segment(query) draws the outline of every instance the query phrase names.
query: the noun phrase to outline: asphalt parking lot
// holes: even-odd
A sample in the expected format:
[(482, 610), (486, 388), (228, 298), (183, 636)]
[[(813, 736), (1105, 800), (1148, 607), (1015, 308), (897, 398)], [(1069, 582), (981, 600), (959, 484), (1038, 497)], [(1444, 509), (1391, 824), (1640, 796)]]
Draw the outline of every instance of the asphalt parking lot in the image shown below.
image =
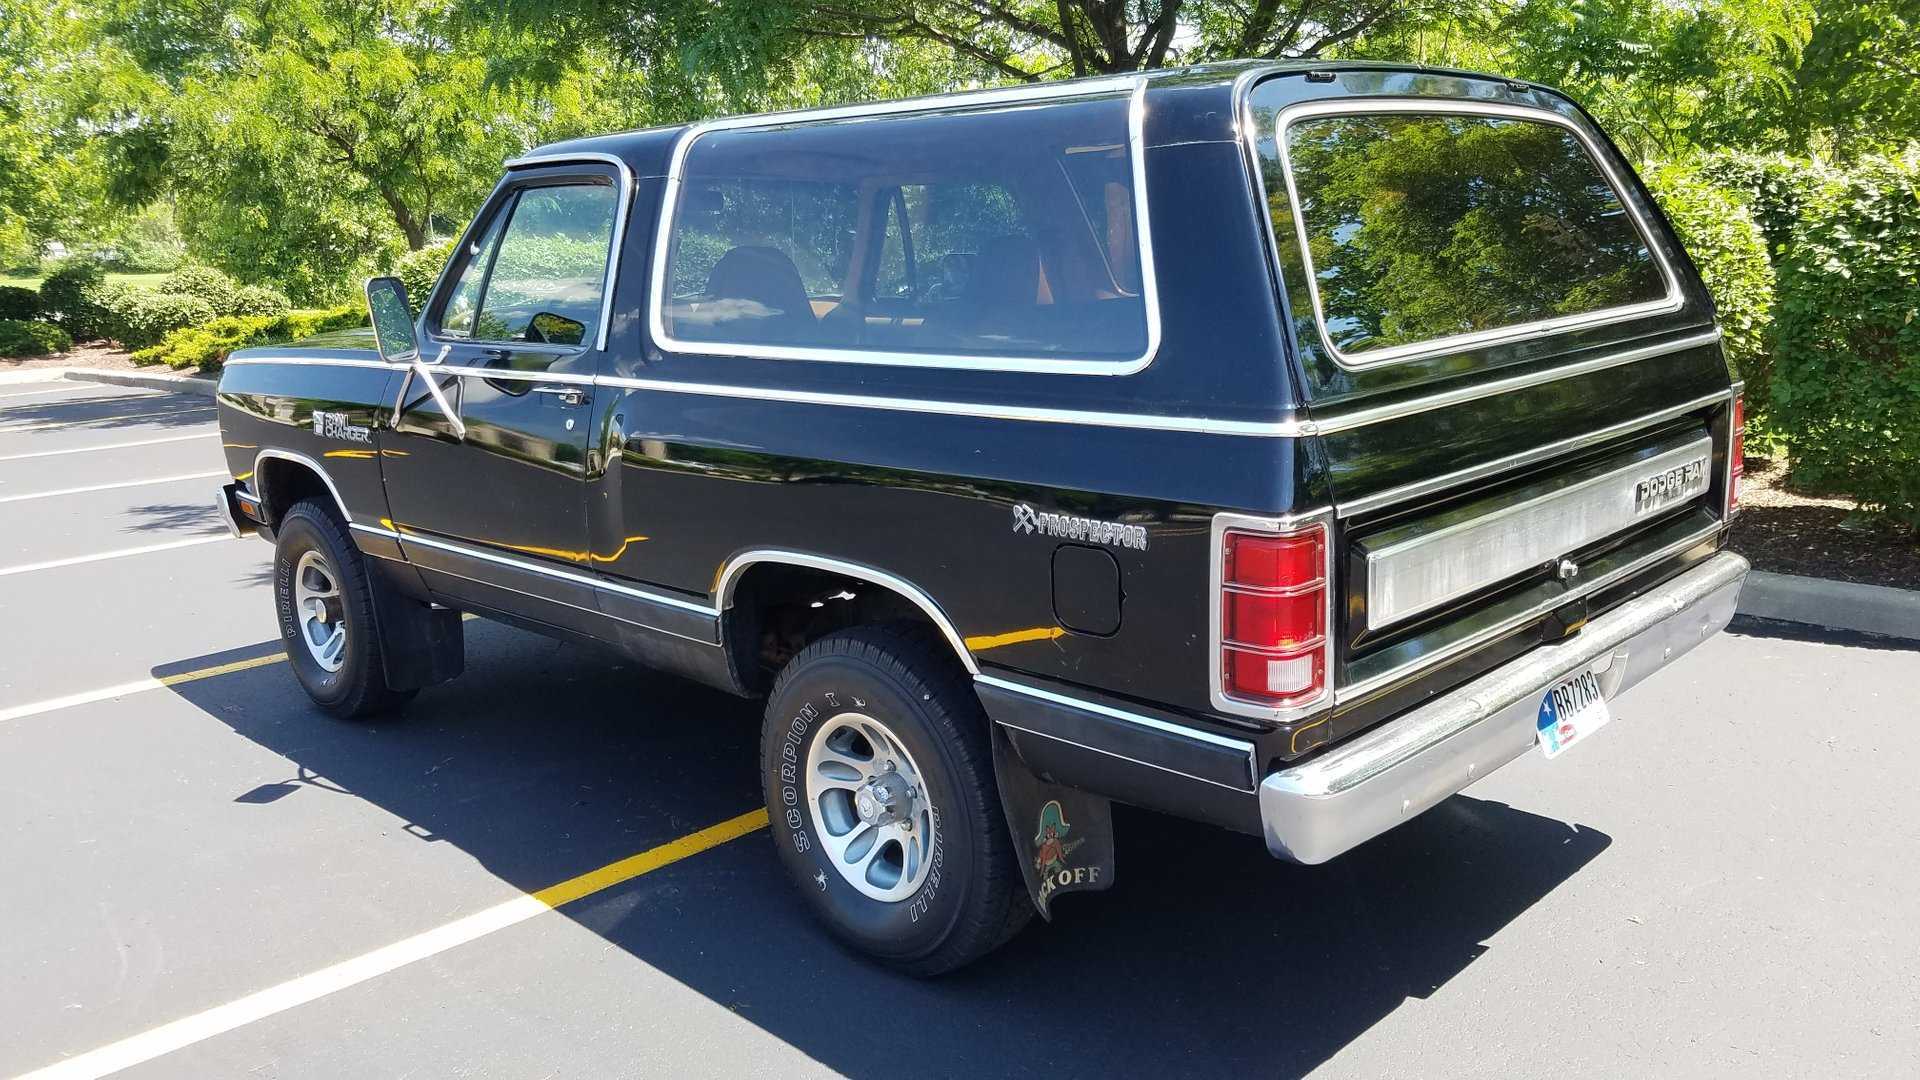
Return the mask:
[(1121, 815), (1117, 888), (1060, 902), (1056, 919), (959, 975), (918, 983), (873, 968), (825, 941), (790, 900), (756, 816), (756, 706), (515, 630), (471, 622), (467, 675), (422, 694), (403, 720), (364, 726), (322, 718), (278, 661), (266, 543), (226, 538), (209, 500), (224, 468), (207, 398), (53, 382), (0, 384), (0, 1074), (68, 1064), (69, 1075), (274, 1076), (1322, 1075), (1327, 1076), (1914, 1076), (1920, 1064), (1920, 653), (1843, 642), (1726, 634), (1615, 703), (1616, 722), (1555, 762), (1530, 756), (1407, 826), (1321, 869), (1276, 864), (1257, 841), (1138, 813)]

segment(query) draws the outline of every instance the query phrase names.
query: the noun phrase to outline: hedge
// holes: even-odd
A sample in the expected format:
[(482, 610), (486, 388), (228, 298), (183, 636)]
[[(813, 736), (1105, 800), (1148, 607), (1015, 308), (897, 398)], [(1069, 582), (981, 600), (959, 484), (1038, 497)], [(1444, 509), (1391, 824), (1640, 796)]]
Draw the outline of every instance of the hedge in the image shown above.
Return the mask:
[(163, 364), (176, 369), (198, 367), (209, 371), (216, 370), (233, 350), (276, 341), (296, 341), (321, 333), (365, 325), (365, 318), (361, 308), (348, 306), (335, 309), (296, 310), (280, 315), (219, 317), (200, 325), (179, 329), (170, 333), (157, 345), (134, 352), (130, 358), (137, 364)]
[(452, 253), (455, 241), (448, 241), (406, 253), (395, 264), (392, 274), (400, 279), (405, 287), (413, 314), (417, 317), (444, 267)]
[(41, 309), (74, 340), (88, 340), (101, 336), (100, 327), (104, 313), (97, 302), (95, 294), (104, 285), (104, 271), (97, 263), (80, 259), (70, 259), (55, 269), (42, 283), (39, 290)]
[(72, 345), (71, 338), (58, 326), (50, 322), (30, 320), (0, 319), (0, 357), (19, 357), (38, 356), (67, 351)]
[(14, 286), (0, 286), (0, 320), (24, 321), (38, 318), (42, 313), (41, 299), (39, 293), (32, 289)]
[(1669, 164), (1648, 171), (1644, 178), (1696, 266), (1714, 302), (1723, 334), (1723, 348), (1737, 375), (1745, 380), (1751, 421), (1762, 422), (1770, 381), (1775, 274), (1769, 259), (1765, 237), (1738, 193), (1715, 185), (1697, 165)]
[(1794, 481), (1856, 498), (1868, 512), (1884, 514), (1907, 529), (1920, 529), (1920, 284), (1920, 151), (1903, 157), (1868, 159), (1843, 172), (1803, 163), (1800, 202), (1779, 259), (1772, 402), (1776, 423), (1786, 441)]

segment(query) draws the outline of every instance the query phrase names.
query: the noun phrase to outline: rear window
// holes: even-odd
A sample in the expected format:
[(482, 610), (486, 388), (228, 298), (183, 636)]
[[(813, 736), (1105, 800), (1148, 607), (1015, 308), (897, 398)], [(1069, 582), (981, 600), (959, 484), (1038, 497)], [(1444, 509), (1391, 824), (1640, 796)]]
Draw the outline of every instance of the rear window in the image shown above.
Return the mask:
[(903, 362), (1037, 360), (1047, 363), (1135, 362), (1145, 358), (1149, 334), (1126, 98), (1117, 97), (1043, 106), (812, 122), (771, 129), (719, 130), (698, 136), (684, 158), (668, 236), (659, 318), (669, 346), (711, 353)]
[(1329, 343), (1346, 358), (1368, 361), (1388, 359), (1453, 339), (1545, 323), (1583, 324), (1666, 302), (1670, 288), (1645, 239), (1614, 187), (1575, 132), (1561, 123), (1499, 116), (1432, 113), (1368, 114), (1308, 116), (1286, 123), (1282, 136), (1308, 261), (1307, 270)]

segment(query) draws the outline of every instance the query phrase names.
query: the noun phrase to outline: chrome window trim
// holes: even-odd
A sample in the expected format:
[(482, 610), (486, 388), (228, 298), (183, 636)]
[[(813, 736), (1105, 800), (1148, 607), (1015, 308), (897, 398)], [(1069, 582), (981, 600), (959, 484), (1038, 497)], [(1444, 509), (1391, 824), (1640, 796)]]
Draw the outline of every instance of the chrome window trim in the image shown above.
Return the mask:
[[(1625, 518), (1608, 516), (1605, 501), (1634, 493), (1631, 481), (1696, 461), (1709, 462), (1714, 449), (1710, 436), (1702, 434), (1642, 460), (1621, 464), (1563, 486), (1554, 477), (1531, 486), (1538, 493), (1522, 495), (1486, 513), (1459, 520), (1373, 548), (1367, 547), (1381, 536), (1358, 541), (1366, 563), (1366, 610), (1369, 629), (1383, 630), (1489, 587), (1640, 524), (1642, 511), (1630, 511)], [(1436, 550), (1452, 549), (1473, 564), (1474, 575), (1439, 591), (1412, 590), (1413, 595), (1397, 606), (1387, 602), (1396, 559)], [(1533, 518), (1519, 527), (1528, 530), (1527, 542), (1537, 545), (1510, 553), (1478, 532), (1518, 518)], [(1578, 528), (1558, 535), (1541, 535), (1540, 515), (1551, 517), (1557, 508), (1579, 506)], [(1710, 474), (1706, 466), (1701, 471), (1698, 490), (1685, 496), (1690, 503), (1705, 496)], [(1388, 535), (1418, 528), (1412, 525), (1388, 530)], [(1449, 514), (1467, 514), (1473, 507), (1464, 507)], [(1597, 494), (1603, 502), (1597, 509), (1591, 500)]]
[(1728, 400), (1729, 391), (1720, 391), (1633, 419), (1485, 462), (1336, 504), (1336, 511), (1342, 517), (1350, 517), (1484, 478), (1518, 469), (1534, 463), (1600, 443)]
[[(593, 163), (610, 165), (615, 169), (619, 182), (618, 204), (606, 262), (600, 318), (594, 347), (602, 352), (607, 349), (617, 274), (635, 190), (635, 180), (631, 167), (621, 157), (605, 152), (579, 151), (535, 154), (509, 159), (503, 165), (510, 173), (502, 182), (511, 182), (511, 169), (577, 163)], [(431, 300), (438, 296), (455, 259), (449, 258), (427, 299), (422, 305), (419, 329), (424, 340), (462, 344), (489, 344), (479, 339), (442, 337), (424, 324)], [(461, 237), (460, 245), (469, 244), (476, 218)]]
[[(1463, 351), (1478, 346), (1532, 339), (1560, 332), (1606, 325), (1637, 317), (1679, 310), (1686, 303), (1678, 276), (1642, 212), (1627, 195), (1628, 190), (1610, 157), (1582, 126), (1557, 112), (1539, 107), (1501, 103), (1410, 97), (1320, 100), (1297, 103), (1281, 109), (1276, 119), (1274, 137), (1320, 343), (1337, 365), (1349, 371), (1364, 370), (1421, 358)], [(1664, 298), (1585, 313), (1397, 345), (1350, 355), (1336, 347), (1329, 334), (1287, 142), (1288, 128), (1302, 118), (1378, 114), (1382, 113), (1416, 115), (1477, 115), (1549, 123), (1573, 133), (1614, 191), (1660, 272), (1667, 289)]]
[[(273, 448), (258, 450), (254, 462), (253, 480), (261, 502), (265, 503), (270, 496), (263, 479), (261, 466), (264, 461), (271, 458), (291, 461), (305, 466), (319, 475), (335, 502), (344, 520), (352, 527), (353, 518), (329, 473), (318, 461), (306, 455), (291, 451)], [(382, 363), (383, 368), (389, 366)]]
[(1542, 602), (1484, 629), (1407, 663), (1362, 680), (1339, 687), (1335, 695), (1335, 704), (1346, 704), (1488, 643), (1570, 602), (1584, 597), (1644, 570), (1653, 564), (1680, 554), (1714, 538), (1724, 530), (1724, 522), (1715, 523), (1611, 572), (1584, 582), (1578, 587)]
[[(1148, 79), (1139, 75), (1085, 81), (1045, 84), (835, 108), (728, 118), (690, 126), (675, 141), (658, 215), (647, 299), (650, 334), (661, 349), (681, 354), (990, 371), (1091, 375), (1128, 375), (1144, 369), (1154, 360), (1161, 342), (1161, 319), (1146, 186), (1144, 116)], [(687, 156), (696, 140), (715, 131), (777, 128), (795, 124), (864, 119), (1107, 95), (1128, 92), (1128, 135), (1133, 178), (1136, 242), (1141, 268), (1141, 294), (1146, 322), (1146, 340), (1142, 356), (1129, 361), (900, 352), (852, 348), (685, 341), (672, 336), (665, 325), (667, 270), (674, 233), (673, 225)]]
[[(488, 369), (446, 368), (438, 370), (470, 377), (589, 382), (594, 385), (694, 395), (1035, 422), (1257, 438), (1293, 438), (1351, 430), (1606, 369), (1715, 342), (1721, 337), (1718, 328), (1659, 344), (1642, 346), (1581, 362), (1460, 388), (1422, 398), (1309, 420), (1288, 415), (1276, 420), (1249, 421), (1144, 413), (1127, 413), (785, 389), (775, 387), (691, 382), (679, 380), (535, 373), (497, 375)], [(370, 367), (392, 371), (393, 366), (377, 361), (281, 356), (255, 356), (227, 360), (228, 365), (275, 363), (293, 365)]]
[[(1303, 719), (1325, 710), (1335, 701), (1335, 632), (1336, 554), (1338, 547), (1335, 516), (1331, 506), (1307, 512), (1277, 517), (1228, 512), (1212, 515), (1208, 556), (1209, 568), (1207, 682), (1212, 707), (1223, 713), (1280, 723)], [(1223, 666), (1224, 633), (1222, 603), (1224, 564), (1223, 538), (1228, 529), (1281, 534), (1316, 524), (1325, 527), (1323, 564), (1325, 608), (1322, 653), (1324, 684), (1322, 693), (1308, 702), (1282, 707), (1252, 703), (1227, 694)]]
[[(1089, 701), (991, 675), (976, 675), (976, 681), (999, 689), (1021, 694), (1054, 704), (1083, 710), (1123, 722), (1241, 752), (1247, 754), (1250, 777), (1258, 778), (1258, 770), (1254, 744), (1247, 740), (1234, 738)], [(1040, 732), (1032, 733), (1051, 738), (1058, 737)]]
[(786, 549), (758, 548), (741, 552), (729, 558), (716, 574), (714, 590), (714, 607), (710, 613), (719, 616), (732, 607), (733, 593), (740, 575), (747, 568), (758, 563), (770, 562), (842, 573), (865, 580), (899, 595), (916, 605), (936, 624), (970, 675), (980, 676), (980, 669), (963, 637), (938, 604), (926, 593), (905, 580), (885, 571), (853, 562)]

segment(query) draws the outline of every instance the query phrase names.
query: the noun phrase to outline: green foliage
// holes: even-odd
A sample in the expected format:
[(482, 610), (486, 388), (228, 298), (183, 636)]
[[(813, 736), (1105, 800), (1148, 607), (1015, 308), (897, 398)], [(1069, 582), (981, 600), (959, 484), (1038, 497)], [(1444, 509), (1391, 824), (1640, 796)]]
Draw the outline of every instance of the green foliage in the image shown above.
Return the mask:
[(1856, 497), (1868, 511), (1880, 512), (1909, 529), (1920, 528), (1920, 290), (1914, 282), (1920, 264), (1920, 152), (1900, 158), (1870, 159), (1847, 171), (1807, 168), (1814, 183), (1780, 264), (1772, 400), (1775, 424), (1789, 442), (1791, 472), (1796, 481)]
[(242, 316), (275, 316), (287, 314), (291, 309), (291, 302), (284, 293), (267, 287), (250, 285), (237, 288), (227, 313)]
[(238, 286), (232, 278), (219, 270), (203, 266), (188, 266), (171, 273), (158, 284), (155, 291), (162, 294), (200, 299), (217, 314), (226, 314), (235, 312)]
[(143, 348), (157, 343), (173, 330), (210, 321), (219, 316), (219, 310), (203, 296), (155, 291), (121, 283), (107, 283), (92, 292), (91, 297), (103, 313), (99, 329), (100, 333), (131, 349)]
[(417, 318), (439, 276), (451, 255), (456, 241), (446, 240), (405, 254), (394, 262), (391, 274), (400, 279), (406, 289), (410, 308)]
[(104, 270), (95, 262), (75, 259), (66, 261), (48, 274), (39, 289), (42, 310), (77, 342), (102, 337), (104, 312), (95, 295), (105, 283)]
[(37, 318), (42, 312), (42, 304), (40, 295), (36, 290), (14, 286), (0, 286), (0, 320), (24, 321)]
[(63, 352), (72, 347), (72, 341), (63, 329), (52, 323), (34, 320), (20, 320), (0, 318), (0, 357), (28, 357)]
[(1698, 166), (1671, 164), (1646, 172), (1643, 177), (1690, 255), (1715, 303), (1727, 357), (1738, 375), (1745, 379), (1750, 422), (1760, 422), (1769, 398), (1775, 277), (1763, 233), (1739, 195), (1707, 180)]
[(233, 350), (272, 342), (300, 340), (317, 334), (364, 325), (366, 319), (358, 307), (347, 306), (333, 309), (296, 310), (277, 315), (231, 316), (214, 319), (203, 324), (178, 329), (168, 334), (158, 344), (133, 353), (132, 360), (139, 364), (162, 364), (178, 369), (198, 367), (209, 371), (217, 369)]

